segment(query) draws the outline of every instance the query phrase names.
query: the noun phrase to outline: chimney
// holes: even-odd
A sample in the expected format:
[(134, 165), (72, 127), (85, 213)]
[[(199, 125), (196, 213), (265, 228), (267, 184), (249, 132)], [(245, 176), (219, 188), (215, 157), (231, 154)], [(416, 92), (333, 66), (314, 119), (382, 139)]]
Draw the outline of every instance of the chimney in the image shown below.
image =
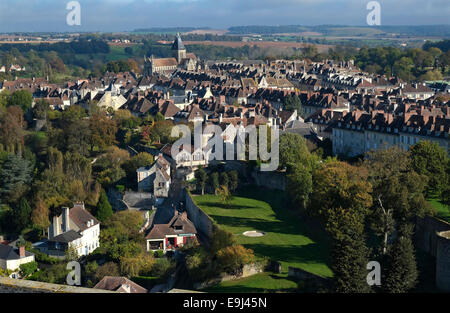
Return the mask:
[[(60, 234), (59, 231), (59, 220), (57, 216), (54, 216), (53, 219), (52, 227), (53, 229), (52, 234), (53, 232), (53, 237), (55, 237), (59, 235)], [(52, 239), (51, 237), (50, 239)]]
[(20, 246), (19, 249), (19, 256), (20, 258), (24, 258), (26, 255), (25, 251), (25, 247), (24, 246)]
[(63, 211), (62, 220), (63, 218), (62, 225), (62, 232), (64, 233), (68, 231), (69, 231), (69, 208), (65, 207), (64, 206)]

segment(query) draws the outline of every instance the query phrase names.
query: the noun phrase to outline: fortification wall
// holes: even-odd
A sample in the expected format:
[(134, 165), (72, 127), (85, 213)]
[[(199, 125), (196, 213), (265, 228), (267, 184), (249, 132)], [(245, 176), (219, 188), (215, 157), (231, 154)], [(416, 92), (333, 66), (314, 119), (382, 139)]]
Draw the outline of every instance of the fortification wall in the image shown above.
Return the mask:
[(205, 239), (209, 239), (212, 233), (213, 222), (210, 217), (203, 212), (195, 203), (191, 197), (190, 193), (184, 190), (186, 202), (186, 209), (188, 216), (189, 220), (193, 222), (196, 228), (200, 235), (204, 237)]
[(437, 233), (448, 231), (450, 230), (450, 224), (442, 220), (438, 219), (434, 217), (427, 216), (422, 219), (418, 219), (416, 225), (416, 229), (415, 233), (416, 237), (416, 242), (419, 248), (423, 250), (428, 253), (434, 257), (438, 256), (437, 255), (437, 246), (438, 238)]
[(252, 177), (255, 182), (256, 185), (259, 186), (271, 189), (280, 190), (285, 191), (287, 186), (287, 179), (285, 173), (281, 172), (263, 172), (256, 170), (255, 169), (252, 173)]
[(450, 231), (445, 232), (437, 233), (437, 246), (436, 269), (436, 286), (443, 291), (450, 292)]
[(444, 291), (450, 292), (450, 224), (442, 220), (428, 216), (422, 219), (418, 219), (416, 226), (416, 242), (419, 248), (436, 258), (436, 286), (440, 289)]

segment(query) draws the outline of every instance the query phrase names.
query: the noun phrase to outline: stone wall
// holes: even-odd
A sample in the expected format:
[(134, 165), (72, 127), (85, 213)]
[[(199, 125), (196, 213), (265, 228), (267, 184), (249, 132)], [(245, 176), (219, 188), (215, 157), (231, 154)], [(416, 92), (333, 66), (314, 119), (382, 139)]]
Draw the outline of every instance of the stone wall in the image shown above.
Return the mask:
[(200, 236), (206, 239), (209, 239), (212, 233), (213, 223), (212, 219), (197, 206), (193, 200), (189, 192), (184, 190), (186, 202), (186, 209), (188, 216), (189, 220), (193, 223), (197, 230)]
[(287, 181), (286, 174), (282, 172), (263, 172), (256, 170), (255, 169), (252, 173), (252, 177), (256, 185), (270, 189), (280, 190), (285, 191), (287, 186)]
[(236, 280), (244, 278), (255, 275), (264, 271), (264, 267), (263, 264), (259, 264), (258, 263), (254, 264), (247, 264), (243, 267), (241, 275), (231, 275), (224, 273), (219, 277), (212, 279), (199, 283), (194, 284), (194, 289), (199, 290), (213, 286), (219, 284), (223, 282)]
[(450, 230), (450, 224), (444, 221), (430, 216), (426, 216), (425, 218), (417, 220), (415, 233), (417, 246), (434, 257), (438, 256), (437, 255), (437, 246), (438, 238), (437, 233), (448, 231)]
[(288, 277), (297, 280), (301, 281), (304, 280), (312, 280), (320, 284), (325, 285), (329, 284), (330, 280), (321, 276), (316, 275), (312, 273), (305, 271), (299, 268), (289, 267), (288, 273)]
[(436, 285), (439, 289), (443, 291), (450, 292), (450, 231), (442, 232), (437, 234), (437, 245), (436, 268)]
[(0, 293), (115, 293), (115, 292), (104, 290), (88, 288), (77, 287), (64, 285), (51, 284), (47, 283), (24, 280), (19, 280), (7, 278), (0, 277)]
[(426, 252), (436, 258), (436, 286), (440, 289), (444, 291), (450, 292), (450, 224), (442, 220), (428, 216), (422, 219), (418, 219), (416, 226), (416, 230), (415, 234), (418, 247)]

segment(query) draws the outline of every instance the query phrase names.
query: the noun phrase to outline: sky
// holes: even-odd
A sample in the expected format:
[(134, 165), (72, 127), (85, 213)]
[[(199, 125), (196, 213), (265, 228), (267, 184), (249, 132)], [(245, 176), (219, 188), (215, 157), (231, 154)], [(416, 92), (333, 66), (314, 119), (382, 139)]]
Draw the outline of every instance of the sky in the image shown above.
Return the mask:
[[(215, 29), (225, 29), (231, 26), (256, 25), (321, 25), (325, 24), (342, 25), (366, 25), (367, 5), (371, 0), (79, 0), (81, 11), (81, 26), (69, 26), (66, 21), (70, 11), (66, 7), (70, 0), (0, 0), (0, 32), (47, 32), (52, 31), (63, 32), (94, 31), (111, 32), (130, 31), (138, 28), (161, 27), (209, 27)], [(381, 11), (381, 25), (417, 25), (450, 24), (450, 0), (379, 0)]]

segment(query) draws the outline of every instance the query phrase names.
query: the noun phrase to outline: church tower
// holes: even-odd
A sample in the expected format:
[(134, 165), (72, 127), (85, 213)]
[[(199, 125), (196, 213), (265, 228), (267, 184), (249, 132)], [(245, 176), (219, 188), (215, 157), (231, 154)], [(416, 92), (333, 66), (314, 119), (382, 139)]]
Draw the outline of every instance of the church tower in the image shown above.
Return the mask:
[(186, 58), (186, 49), (182, 41), (179, 33), (177, 33), (177, 36), (172, 46), (172, 51), (173, 55), (177, 60), (178, 64), (180, 64), (182, 60)]

